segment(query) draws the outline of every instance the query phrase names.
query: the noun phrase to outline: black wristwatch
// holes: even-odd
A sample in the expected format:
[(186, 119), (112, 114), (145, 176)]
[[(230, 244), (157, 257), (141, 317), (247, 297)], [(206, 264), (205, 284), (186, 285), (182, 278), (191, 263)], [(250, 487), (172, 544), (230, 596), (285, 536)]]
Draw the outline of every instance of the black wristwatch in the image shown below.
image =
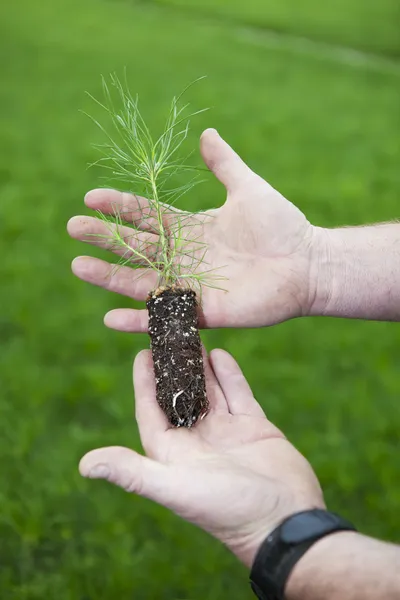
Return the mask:
[(297, 562), (314, 543), (325, 536), (337, 531), (356, 531), (355, 527), (350, 523), (336, 514), (324, 510), (316, 509), (294, 514), (285, 520), (268, 536), (259, 549), (253, 564), (250, 576), (250, 582), (252, 589), (259, 600), (284, 600), (284, 589), (290, 573)]

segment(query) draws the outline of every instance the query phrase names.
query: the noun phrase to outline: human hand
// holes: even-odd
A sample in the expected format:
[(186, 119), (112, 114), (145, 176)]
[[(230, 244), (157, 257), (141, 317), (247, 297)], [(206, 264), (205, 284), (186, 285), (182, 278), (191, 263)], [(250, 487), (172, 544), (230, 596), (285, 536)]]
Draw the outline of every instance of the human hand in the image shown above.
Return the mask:
[(136, 416), (142, 443), (147, 456), (143, 456), (125, 447), (110, 447), (91, 451), (80, 461), (80, 472), (85, 477), (105, 479), (129, 491), (151, 499), (205, 530), (225, 544), (243, 563), (250, 567), (260, 545), (267, 536), (284, 518), (298, 511), (325, 507), (319, 484), (308, 462), (285, 438), (283, 434), (268, 420), (253, 396), (251, 390), (238, 365), (229, 354), (221, 350), (213, 350), (210, 355), (210, 361), (205, 360), (207, 389), (211, 407), (209, 414), (192, 429), (171, 428), (156, 401), (154, 376), (150, 351), (143, 351), (137, 356), (134, 366), (134, 383), (136, 403)]
[[(187, 237), (192, 236), (205, 245), (207, 269), (218, 269), (217, 274), (227, 279), (220, 284), (227, 291), (203, 287), (200, 327), (255, 327), (275, 324), (290, 318), (308, 314), (313, 301), (317, 284), (315, 266), (319, 243), (318, 228), (314, 228), (299, 210), (250, 169), (218, 134), (215, 130), (206, 130), (201, 137), (201, 150), (205, 163), (227, 189), (227, 201), (220, 208), (207, 211), (200, 217), (194, 214), (186, 221)], [(116, 270), (106, 262), (91, 257), (78, 257), (73, 262), (73, 272), (83, 280), (138, 300), (145, 300), (148, 291), (156, 286), (156, 274), (146, 269), (135, 271), (128, 267), (122, 267)], [(136, 228), (143, 231), (141, 240), (154, 242), (149, 247), (153, 248), (158, 236), (151, 231), (150, 208), (146, 199), (117, 191), (100, 189), (89, 192), (84, 201), (89, 208), (112, 214), (117, 208), (123, 215), (124, 220), (131, 221)], [(110, 249), (108, 240), (100, 240), (92, 234), (108, 234), (107, 228), (100, 220), (90, 217), (73, 217), (67, 225), (71, 237)], [(106, 325), (117, 330), (136, 332), (146, 331), (148, 322), (146, 310), (118, 309), (108, 313), (105, 318)], [(166, 217), (166, 227), (178, 216), (184, 214), (171, 208)], [(132, 228), (122, 227), (126, 242), (132, 243)]]

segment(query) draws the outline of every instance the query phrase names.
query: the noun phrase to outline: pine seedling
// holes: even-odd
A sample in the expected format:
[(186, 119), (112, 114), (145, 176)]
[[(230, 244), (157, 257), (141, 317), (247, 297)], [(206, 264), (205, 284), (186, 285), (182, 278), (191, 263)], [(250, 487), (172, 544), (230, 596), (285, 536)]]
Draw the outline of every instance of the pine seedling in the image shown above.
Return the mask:
[[(222, 279), (207, 263), (207, 247), (200, 239), (202, 224), (209, 215), (175, 210), (173, 204), (200, 183), (199, 169), (189, 165), (186, 158), (179, 154), (188, 135), (190, 119), (206, 109), (190, 113), (187, 104), (182, 104), (182, 97), (189, 87), (172, 101), (163, 132), (157, 138), (153, 137), (139, 110), (138, 98), (132, 96), (126, 83), (122, 84), (116, 76), (112, 74), (109, 85), (103, 77), (104, 104), (91, 98), (104, 109), (113, 127), (112, 135), (98, 120), (92, 119), (105, 135), (106, 141), (97, 147), (103, 155), (96, 163), (107, 169), (111, 179), (128, 185), (131, 191), (149, 199), (145, 204), (140, 199), (128, 210), (140, 215), (140, 229), (133, 229), (127, 237), (123, 212), (115, 206), (113, 215), (99, 213), (99, 217), (106, 226), (107, 233), (100, 237), (106, 238), (110, 248), (121, 256), (118, 265), (149, 269), (157, 274), (157, 287), (149, 292), (146, 304), (149, 316), (149, 333), (154, 366), (157, 400), (172, 425), (190, 427), (207, 414), (209, 405), (207, 399), (201, 343), (199, 332), (197, 311), (201, 298), (202, 285), (217, 287), (218, 280)], [(178, 185), (174, 183), (180, 175), (188, 176), (188, 180)]]

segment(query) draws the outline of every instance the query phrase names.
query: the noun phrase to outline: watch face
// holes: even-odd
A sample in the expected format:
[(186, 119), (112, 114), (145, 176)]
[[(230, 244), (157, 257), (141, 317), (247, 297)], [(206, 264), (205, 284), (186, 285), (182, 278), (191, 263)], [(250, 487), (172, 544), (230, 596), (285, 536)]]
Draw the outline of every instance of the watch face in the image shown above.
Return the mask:
[(297, 515), (295, 519), (290, 519), (282, 525), (281, 536), (282, 541), (288, 544), (295, 544), (318, 537), (322, 534), (335, 530), (339, 520), (332, 514), (324, 511), (315, 510), (315, 511)]

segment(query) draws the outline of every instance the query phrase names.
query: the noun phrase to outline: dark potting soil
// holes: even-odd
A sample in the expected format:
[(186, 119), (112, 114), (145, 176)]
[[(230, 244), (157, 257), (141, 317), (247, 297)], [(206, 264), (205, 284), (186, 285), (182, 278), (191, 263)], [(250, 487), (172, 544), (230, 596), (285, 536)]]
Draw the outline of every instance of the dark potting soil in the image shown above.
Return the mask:
[(196, 293), (192, 290), (175, 287), (159, 289), (150, 293), (146, 303), (149, 315), (149, 331), (155, 373), (157, 401), (172, 425), (177, 426), (191, 427), (208, 412), (209, 403), (207, 399), (201, 343), (198, 327), (197, 306)]

